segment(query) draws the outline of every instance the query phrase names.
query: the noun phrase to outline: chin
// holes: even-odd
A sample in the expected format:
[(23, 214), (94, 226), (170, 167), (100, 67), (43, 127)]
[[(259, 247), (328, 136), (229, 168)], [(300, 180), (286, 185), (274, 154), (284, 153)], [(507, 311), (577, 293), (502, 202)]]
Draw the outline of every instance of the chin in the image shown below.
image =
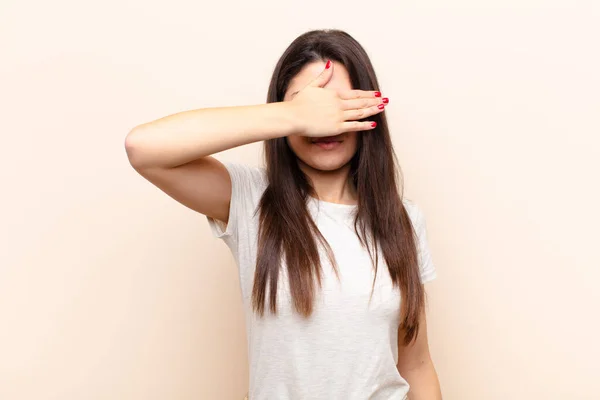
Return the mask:
[(346, 158), (340, 159), (336, 157), (325, 157), (327, 158), (313, 159), (300, 159), (300, 161), (312, 169), (325, 172), (329, 172), (338, 170), (346, 166), (350, 162), (351, 158)]

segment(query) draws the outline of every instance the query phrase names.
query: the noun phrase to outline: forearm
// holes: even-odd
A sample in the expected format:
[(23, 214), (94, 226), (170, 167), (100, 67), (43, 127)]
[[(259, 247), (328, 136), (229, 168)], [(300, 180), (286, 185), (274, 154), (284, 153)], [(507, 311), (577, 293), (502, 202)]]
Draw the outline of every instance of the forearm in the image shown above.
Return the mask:
[(436, 371), (433, 362), (430, 360), (415, 368), (401, 372), (402, 377), (410, 384), (410, 390), (408, 396), (408, 400), (441, 400), (442, 398), (440, 385)]
[(250, 143), (299, 133), (295, 119), (289, 102), (279, 102), (259, 105), (209, 108), (180, 112), (136, 127), (126, 136), (126, 147), (130, 161), (135, 167), (174, 167), (232, 148)]

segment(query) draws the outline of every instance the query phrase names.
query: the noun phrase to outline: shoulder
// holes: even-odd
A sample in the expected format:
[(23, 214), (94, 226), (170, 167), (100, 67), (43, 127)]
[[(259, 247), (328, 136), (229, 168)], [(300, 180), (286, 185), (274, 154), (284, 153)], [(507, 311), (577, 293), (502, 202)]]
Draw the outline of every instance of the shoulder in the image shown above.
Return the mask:
[(254, 182), (258, 184), (266, 181), (266, 170), (264, 167), (245, 164), (232, 161), (221, 161), (221, 162), (232, 176), (232, 178), (242, 178)]
[(232, 195), (231, 202), (235, 205), (244, 205), (250, 208), (255, 208), (268, 185), (268, 178), (264, 167), (250, 165), (228, 161), (222, 161), (222, 163), (228, 171), (231, 182), (231, 191)]
[(266, 171), (265, 167), (247, 165), (240, 163), (228, 161), (222, 161), (222, 163), (228, 171), (233, 186), (241, 186), (247, 189), (251, 189), (260, 191), (265, 189), (268, 183)]

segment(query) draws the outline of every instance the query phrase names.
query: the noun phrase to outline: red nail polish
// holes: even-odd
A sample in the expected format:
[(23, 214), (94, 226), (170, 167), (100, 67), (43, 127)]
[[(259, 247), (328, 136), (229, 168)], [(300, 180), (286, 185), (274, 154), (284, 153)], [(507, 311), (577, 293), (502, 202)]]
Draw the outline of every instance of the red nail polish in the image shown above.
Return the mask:
[(374, 93), (375, 97), (381, 97), (381, 92), (377, 91)]
[(374, 128), (378, 125), (377, 124), (376, 122), (372, 122), (371, 125), (372, 128)]
[(327, 69), (329, 69), (331, 65), (331, 61), (329, 60), (328, 60), (325, 67)]
[(380, 109), (384, 109), (385, 105), (383, 104), (379, 104), (378, 107)]
[(384, 104), (388, 104), (389, 103), (389, 99), (387, 98), (383, 98), (382, 101)]

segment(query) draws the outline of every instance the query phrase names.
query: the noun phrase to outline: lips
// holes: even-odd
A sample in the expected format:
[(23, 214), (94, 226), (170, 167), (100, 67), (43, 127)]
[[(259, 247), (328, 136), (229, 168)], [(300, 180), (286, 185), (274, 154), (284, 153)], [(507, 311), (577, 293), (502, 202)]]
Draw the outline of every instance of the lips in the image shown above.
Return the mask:
[(311, 139), (311, 142), (314, 143), (332, 143), (341, 142), (344, 140), (338, 136), (327, 136), (329, 137), (325, 137), (315, 138)]
[(310, 143), (325, 151), (333, 151), (336, 149), (340, 148), (341, 144), (343, 141), (342, 136), (341, 138), (340, 135), (332, 136), (317, 138), (312, 138)]

